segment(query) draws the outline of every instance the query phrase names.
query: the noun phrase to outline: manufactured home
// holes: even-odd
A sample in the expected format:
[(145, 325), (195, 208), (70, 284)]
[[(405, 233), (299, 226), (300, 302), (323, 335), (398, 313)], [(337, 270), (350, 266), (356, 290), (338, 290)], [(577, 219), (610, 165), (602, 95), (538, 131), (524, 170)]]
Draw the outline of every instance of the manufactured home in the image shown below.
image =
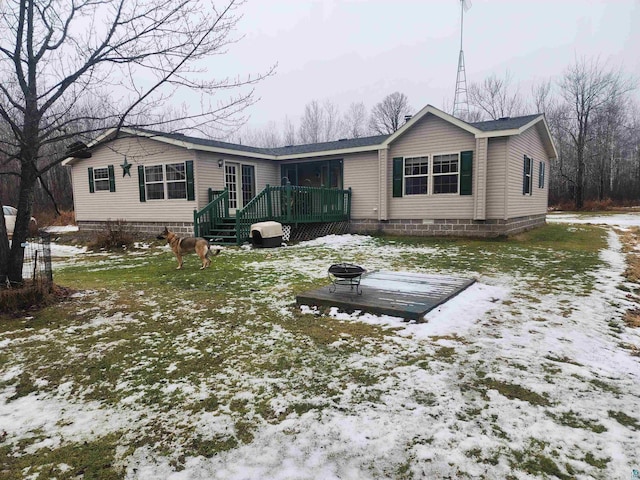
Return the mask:
[(365, 233), (378, 232), (401, 235), (486, 236), (509, 235), (543, 225), (547, 208), (549, 162), (558, 156), (543, 114), (468, 123), (427, 105), (393, 134), (274, 148), (259, 148), (176, 134), (129, 128), (111, 130), (88, 146), (90, 153), (64, 160), (71, 169), (76, 219), (81, 230), (100, 230), (109, 221), (124, 220), (141, 232), (155, 233), (166, 226), (179, 232), (204, 236), (216, 242), (242, 243), (248, 239), (250, 224), (274, 219), (290, 229), (293, 236), (344, 232)]

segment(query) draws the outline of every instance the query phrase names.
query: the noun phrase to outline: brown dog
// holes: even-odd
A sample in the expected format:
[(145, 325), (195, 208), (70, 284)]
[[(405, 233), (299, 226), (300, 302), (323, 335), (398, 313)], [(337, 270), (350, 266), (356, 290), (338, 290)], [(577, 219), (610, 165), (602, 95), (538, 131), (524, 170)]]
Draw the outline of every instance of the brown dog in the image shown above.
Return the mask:
[[(202, 262), (201, 270), (210, 266), (211, 262), (210, 258), (211, 248), (208, 240), (198, 237), (180, 237), (165, 227), (164, 231), (156, 238), (161, 239), (166, 239), (176, 257), (178, 264), (177, 269), (182, 269), (183, 265), (183, 254), (194, 252), (198, 254)], [(220, 250), (218, 247), (213, 254), (213, 256), (220, 254)]]

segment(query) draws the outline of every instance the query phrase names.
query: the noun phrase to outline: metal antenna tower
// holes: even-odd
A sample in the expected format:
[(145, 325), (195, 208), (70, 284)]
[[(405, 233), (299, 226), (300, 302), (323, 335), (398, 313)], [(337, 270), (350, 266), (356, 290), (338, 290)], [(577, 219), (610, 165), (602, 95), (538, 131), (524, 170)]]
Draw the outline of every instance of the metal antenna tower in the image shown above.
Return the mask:
[(469, 10), (471, 7), (471, 0), (460, 0), (461, 8), (460, 47), (459, 57), (453, 108), (452, 115), (458, 118), (469, 113), (469, 108), (467, 94), (466, 76), (464, 60), (463, 43), (463, 38), (464, 12)]

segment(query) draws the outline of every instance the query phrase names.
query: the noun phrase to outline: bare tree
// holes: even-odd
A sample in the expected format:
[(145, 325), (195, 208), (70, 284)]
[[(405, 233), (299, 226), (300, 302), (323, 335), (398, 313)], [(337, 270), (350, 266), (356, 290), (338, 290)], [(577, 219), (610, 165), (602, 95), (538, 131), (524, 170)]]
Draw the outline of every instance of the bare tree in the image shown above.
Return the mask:
[(380, 103), (375, 105), (371, 113), (369, 124), (371, 130), (378, 134), (390, 134), (396, 131), (404, 122), (405, 117), (413, 113), (409, 105), (407, 96), (399, 92), (395, 92), (385, 97)]
[(292, 121), (286, 116), (283, 121), (283, 143), (286, 147), (286, 145), (295, 145), (296, 141), (295, 127)]
[(328, 141), (337, 140), (342, 134), (343, 129), (342, 119), (341, 119), (339, 107), (327, 99), (323, 106), (323, 122), (322, 141)]
[(324, 113), (318, 101), (314, 100), (305, 106), (305, 110), (301, 122), (299, 133), (300, 140), (304, 143), (317, 143), (321, 141), (324, 118)]
[(367, 113), (366, 108), (363, 102), (352, 102), (349, 106), (343, 117), (344, 134), (350, 138), (356, 138), (363, 137), (369, 134), (366, 121), (367, 117)]
[[(0, 153), (6, 158), (19, 160), (18, 169), (10, 173), (20, 180), (20, 191), (17, 203), (18, 212), (12, 245), (9, 252), (6, 230), (0, 222), (0, 277), (7, 276), (10, 281), (21, 282), (24, 250), (36, 181), (64, 159), (64, 154), (53, 157), (41, 155), (45, 146), (66, 144), (81, 137), (87, 139), (95, 136), (94, 127), (83, 128), (93, 122), (118, 129), (126, 124), (157, 128), (168, 122), (159, 113), (167, 99), (176, 93), (200, 96), (199, 109), (182, 119), (186, 128), (211, 123), (230, 124), (253, 99), (251, 85), (263, 77), (211, 79), (205, 68), (204, 60), (223, 53), (236, 39), (233, 34), (238, 20), (237, 11), (240, 1), (228, 0), (218, 4), (203, 0), (76, 0), (4, 0), (0, 5), (0, 120), (11, 132), (10, 138), (0, 141)], [(82, 112), (81, 104), (102, 101), (103, 110), (89, 115)], [(236, 87), (246, 87), (227, 100), (213, 100), (213, 95)]]
[(495, 75), (488, 76), (481, 84), (473, 83), (469, 86), (468, 93), (469, 102), (474, 109), (481, 112), (484, 119), (496, 120), (500, 118), (521, 115), (524, 110), (524, 104), (517, 88), (512, 86), (512, 79), (511, 74), (507, 71), (503, 79)]
[(594, 134), (592, 123), (597, 115), (602, 114), (608, 106), (618, 101), (633, 89), (633, 84), (620, 70), (616, 71), (607, 69), (598, 59), (589, 60), (582, 58), (577, 60), (574, 64), (568, 67), (559, 83), (560, 95), (564, 103), (563, 114), (560, 124), (562, 129), (570, 139), (575, 156), (575, 198), (576, 208), (581, 209), (584, 204), (585, 177), (587, 166), (589, 149), (593, 147)]
[(317, 100), (313, 100), (305, 106), (305, 110), (301, 122), (299, 133), (300, 140), (304, 143), (315, 143), (329, 141), (339, 138), (342, 128), (339, 109), (336, 105), (327, 100), (321, 105)]
[(272, 148), (282, 146), (282, 140), (277, 125), (275, 121), (269, 121), (264, 127), (258, 128), (245, 127), (235, 132), (229, 138), (230, 142), (257, 147)]

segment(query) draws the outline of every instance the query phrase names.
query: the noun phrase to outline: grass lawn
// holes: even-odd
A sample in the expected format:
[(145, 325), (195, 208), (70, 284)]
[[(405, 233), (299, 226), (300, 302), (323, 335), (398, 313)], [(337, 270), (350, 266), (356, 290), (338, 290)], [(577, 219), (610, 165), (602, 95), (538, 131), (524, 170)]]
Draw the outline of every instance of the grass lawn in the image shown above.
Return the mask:
[[(470, 240), (344, 236), (277, 249), (227, 248), (202, 272), (196, 256), (187, 257), (184, 270), (177, 271), (172, 253), (160, 246), (119, 254), (105, 253), (83, 254), (56, 264), (54, 281), (77, 292), (67, 301), (21, 317), (0, 317), (0, 478), (114, 479), (125, 478), (576, 478), (627, 478), (640, 464), (640, 390), (640, 331), (625, 319), (638, 307), (639, 283), (625, 278), (625, 255), (637, 255), (637, 235), (618, 236), (612, 229), (586, 225), (553, 224), (508, 240)], [(376, 269), (449, 274), (476, 278), (485, 302), (465, 302), (465, 293), (429, 316), (426, 325), (407, 324), (396, 319), (302, 310), (294, 305), (296, 293), (327, 284), (326, 268), (342, 260)]]

